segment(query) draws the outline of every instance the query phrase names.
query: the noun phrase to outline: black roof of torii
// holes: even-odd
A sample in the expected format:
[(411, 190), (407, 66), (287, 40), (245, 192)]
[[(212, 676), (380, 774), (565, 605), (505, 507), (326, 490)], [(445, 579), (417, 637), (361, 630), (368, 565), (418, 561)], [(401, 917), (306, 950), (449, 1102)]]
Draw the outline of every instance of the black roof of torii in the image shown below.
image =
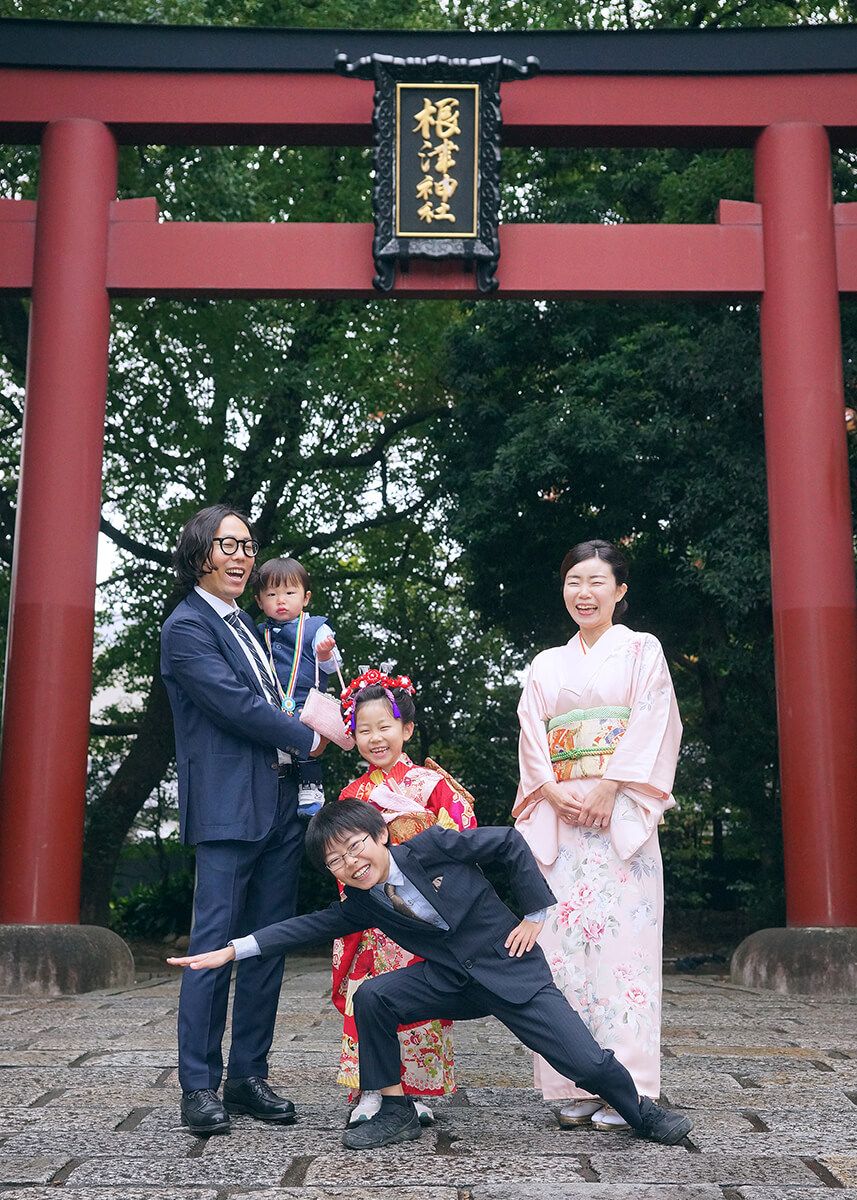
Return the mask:
[(424, 57), (433, 54), (473, 58), (499, 54), (523, 63), (530, 54), (539, 58), (543, 74), (782, 74), (857, 71), (857, 25), (851, 24), (705, 30), (688, 29), (615, 31), (458, 32), (454, 31), (316, 30), (281, 28), (191, 26), (39, 20), (0, 18), (0, 67), (149, 71), (286, 72), (329, 72), (339, 51), (354, 59), (374, 52), (406, 57)]

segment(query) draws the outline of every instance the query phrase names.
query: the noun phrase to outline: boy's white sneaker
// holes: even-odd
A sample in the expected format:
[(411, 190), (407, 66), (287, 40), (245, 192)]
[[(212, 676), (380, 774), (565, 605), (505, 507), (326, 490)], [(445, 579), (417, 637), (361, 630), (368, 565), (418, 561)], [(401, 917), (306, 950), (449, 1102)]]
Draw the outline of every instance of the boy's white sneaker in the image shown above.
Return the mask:
[(630, 1127), (621, 1115), (614, 1109), (608, 1105), (604, 1105), (592, 1116), (591, 1121), (592, 1127), (601, 1131), (611, 1131), (629, 1129)]
[(381, 1107), (381, 1096), (379, 1092), (367, 1091), (361, 1093), (359, 1100), (349, 1116), (349, 1125), (355, 1125), (369, 1120), (379, 1112)]
[(435, 1118), (433, 1112), (430, 1107), (419, 1099), (414, 1098), (414, 1104), (420, 1124), (425, 1127), (435, 1123)]
[(561, 1107), (556, 1114), (561, 1127), (573, 1127), (588, 1124), (593, 1115), (604, 1107), (602, 1099), (578, 1100), (569, 1102)]

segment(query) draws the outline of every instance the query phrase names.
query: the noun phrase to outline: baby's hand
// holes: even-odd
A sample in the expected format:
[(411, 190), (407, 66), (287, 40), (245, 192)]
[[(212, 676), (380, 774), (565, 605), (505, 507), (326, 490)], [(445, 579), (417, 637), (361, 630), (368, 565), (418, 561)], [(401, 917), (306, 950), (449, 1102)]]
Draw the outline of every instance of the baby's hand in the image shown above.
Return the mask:
[(335, 638), (333, 635), (329, 635), (321, 640), (316, 644), (316, 653), (318, 660), (322, 662), (330, 660), (336, 648)]
[(544, 921), (532, 921), (524, 919), (510, 932), (504, 944), (509, 951), (509, 956), (522, 957), (524, 953), (530, 951), (536, 943), (537, 938), (543, 926)]
[(166, 961), (171, 965), (185, 967), (189, 967), (193, 970), (202, 970), (222, 967), (235, 959), (235, 949), (231, 945), (224, 948), (211, 952), (185, 957), (168, 957)]

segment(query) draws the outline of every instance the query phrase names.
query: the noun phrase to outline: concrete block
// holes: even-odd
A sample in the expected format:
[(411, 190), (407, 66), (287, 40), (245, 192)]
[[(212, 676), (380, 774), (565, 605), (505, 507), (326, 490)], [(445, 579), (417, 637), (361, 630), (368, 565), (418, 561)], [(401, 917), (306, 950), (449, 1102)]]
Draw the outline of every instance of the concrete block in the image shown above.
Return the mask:
[(775, 992), (848, 997), (857, 993), (857, 927), (837, 928), (795, 928), (761, 929), (747, 937), (737, 948), (731, 961), (731, 978), (733, 983), (744, 986), (771, 990)]
[(134, 983), (134, 962), (130, 950), (121, 938), (110, 930), (97, 926), (73, 925), (0, 925), (0, 993), (11, 995), (45, 996), (74, 995), (101, 989), (126, 987)]

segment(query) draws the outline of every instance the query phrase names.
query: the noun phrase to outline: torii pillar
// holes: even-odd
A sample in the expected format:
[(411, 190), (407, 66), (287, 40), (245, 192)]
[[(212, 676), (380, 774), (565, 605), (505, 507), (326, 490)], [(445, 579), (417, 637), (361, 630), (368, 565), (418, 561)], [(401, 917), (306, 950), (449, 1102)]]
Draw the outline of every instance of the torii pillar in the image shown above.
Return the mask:
[(839, 297), (829, 138), (821, 124), (785, 123), (768, 127), (758, 138), (755, 155), (756, 197), (762, 208), (765, 284), (761, 305), (761, 339), (787, 916), (788, 928), (758, 931), (740, 944), (731, 967), (735, 981), (785, 991), (857, 991), (857, 600), (843, 390)]
[(78, 925), (92, 664), (97, 543), (100, 515), (102, 456), (110, 319), (106, 281), (110, 205), (116, 194), (117, 152), (114, 136), (102, 122), (70, 118), (48, 124), (43, 135), (37, 210), (25, 410), (7, 657), (0, 792), (0, 922), (0, 991), (72, 992), (133, 982), (133, 961), (124, 942), (108, 930)]

